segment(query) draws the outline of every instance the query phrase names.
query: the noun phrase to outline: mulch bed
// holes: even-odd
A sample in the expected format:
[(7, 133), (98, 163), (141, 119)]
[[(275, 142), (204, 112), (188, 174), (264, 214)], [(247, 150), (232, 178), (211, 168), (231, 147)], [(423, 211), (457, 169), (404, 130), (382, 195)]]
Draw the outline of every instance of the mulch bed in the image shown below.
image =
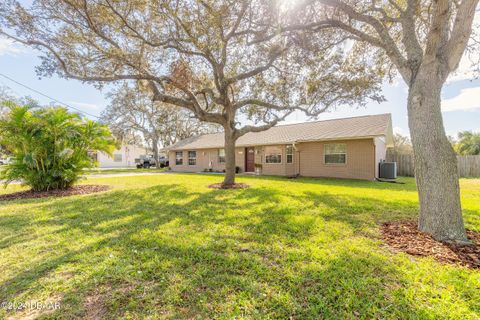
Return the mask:
[(95, 193), (105, 191), (111, 187), (107, 185), (77, 185), (68, 189), (62, 190), (36, 191), (31, 190), (23, 191), (0, 195), (0, 201), (5, 201), (23, 199), (41, 198), (48, 197), (63, 197), (75, 195), (79, 195)]
[(458, 264), (475, 269), (480, 269), (480, 232), (467, 230), (467, 235), (472, 242), (472, 245), (461, 246), (453, 244), (438, 242), (429, 235), (421, 232), (417, 228), (417, 222), (411, 221), (404, 222), (386, 223), (382, 225), (381, 231), (384, 239), (387, 244), (394, 249), (415, 256), (428, 256), (432, 257), (438, 261), (444, 263)]
[(223, 187), (222, 183), (215, 183), (217, 184), (212, 184), (208, 186), (209, 188), (220, 189), (242, 189), (249, 188), (250, 186), (246, 184), (242, 183), (235, 183), (234, 185), (224, 186)]

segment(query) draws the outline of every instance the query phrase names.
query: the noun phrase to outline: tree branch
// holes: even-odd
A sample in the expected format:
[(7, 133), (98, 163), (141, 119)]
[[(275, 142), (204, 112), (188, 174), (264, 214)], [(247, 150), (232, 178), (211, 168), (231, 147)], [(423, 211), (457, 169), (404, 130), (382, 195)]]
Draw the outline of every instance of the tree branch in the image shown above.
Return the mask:
[(463, 0), (458, 8), (450, 38), (447, 44), (445, 56), (446, 56), (449, 70), (454, 71), (457, 67), (465, 50), (472, 32), (472, 26), (479, 0)]
[(348, 32), (352, 33), (363, 40), (373, 45), (384, 49), (387, 54), (402, 76), (406, 83), (410, 83), (411, 71), (408, 66), (407, 61), (388, 31), (380, 21), (373, 17), (356, 11), (355, 9), (344, 2), (335, 0), (319, 0), (319, 2), (331, 7), (339, 9), (351, 19), (356, 21), (365, 23), (372, 27), (378, 35), (378, 37), (373, 37), (337, 19), (330, 19), (330, 24), (334, 27), (338, 27)]
[(291, 114), (294, 110), (292, 110), (287, 112), (281, 116), (280, 117), (276, 116), (274, 120), (272, 120), (265, 124), (264, 125), (256, 126), (247, 125), (235, 130), (235, 138), (237, 139), (245, 134), (249, 132), (261, 132), (269, 129), (276, 125), (280, 122), (284, 120), (287, 116)]
[(273, 64), (276, 60), (278, 58), (282, 55), (283, 52), (285, 52), (286, 48), (282, 48), (275, 51), (277, 52), (272, 53), (268, 61), (265, 65), (255, 68), (247, 72), (239, 74), (233, 77), (225, 79), (226, 84), (229, 85), (242, 80), (252, 77), (269, 69)]
[(197, 105), (193, 101), (172, 96), (161, 92), (157, 87), (153, 81), (149, 81), (149, 86), (153, 94), (153, 101), (163, 102), (177, 106), (188, 110), (192, 112), (197, 116), (199, 120), (204, 121), (216, 123), (223, 125), (227, 121), (221, 114), (217, 113), (213, 113), (207, 112), (203, 110)]

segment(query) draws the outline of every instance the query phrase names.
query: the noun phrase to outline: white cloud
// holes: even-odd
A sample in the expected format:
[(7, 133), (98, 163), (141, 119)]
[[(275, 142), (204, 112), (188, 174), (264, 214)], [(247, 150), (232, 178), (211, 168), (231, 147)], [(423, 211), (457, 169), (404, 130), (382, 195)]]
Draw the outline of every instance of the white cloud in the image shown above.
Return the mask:
[(447, 137), (451, 137), (455, 139), (456, 139), (458, 135), (458, 131), (450, 130), (446, 130), (446, 133)]
[(404, 136), (409, 136), (409, 132), (406, 132), (403, 128), (399, 127), (394, 127), (393, 130), (394, 134), (400, 134)]
[(23, 53), (27, 52), (27, 48), (22, 45), (18, 43), (16, 43), (12, 40), (4, 37), (0, 37), (0, 56), (5, 55), (12, 55), (14, 56)]
[(458, 95), (454, 97), (447, 99), (442, 99), (442, 111), (446, 112), (453, 111), (473, 111), (480, 110), (480, 87), (475, 87), (473, 88), (468, 88), (462, 89)]

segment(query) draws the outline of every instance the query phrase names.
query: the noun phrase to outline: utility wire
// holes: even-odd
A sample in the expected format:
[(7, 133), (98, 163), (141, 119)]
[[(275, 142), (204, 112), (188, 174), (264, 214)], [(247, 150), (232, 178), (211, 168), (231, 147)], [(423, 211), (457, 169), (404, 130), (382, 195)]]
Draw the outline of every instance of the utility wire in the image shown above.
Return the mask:
[(97, 116), (81, 110), (75, 107), (69, 105), (59, 100), (45, 94), (39, 91), (19, 82), (2, 73), (0, 73), (0, 77), (1, 76), (23, 87), (51, 100), (72, 109), (77, 111), (85, 115), (87, 115), (98, 119), (102, 119), (101, 118)]

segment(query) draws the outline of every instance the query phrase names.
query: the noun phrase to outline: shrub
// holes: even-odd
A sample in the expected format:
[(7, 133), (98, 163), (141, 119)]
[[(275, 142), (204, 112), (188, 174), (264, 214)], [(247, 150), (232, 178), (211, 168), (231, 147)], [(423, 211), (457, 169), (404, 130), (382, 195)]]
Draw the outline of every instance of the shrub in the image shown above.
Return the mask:
[(13, 153), (13, 162), (6, 166), (5, 170), (0, 173), (0, 179), (5, 179), (5, 186), (15, 180), (20, 180), (26, 185), (30, 186), (33, 190), (38, 191), (69, 188), (78, 180), (82, 173), (83, 169), (94, 167), (96, 163), (90, 156), (88, 152), (103, 151), (109, 154), (116, 148), (109, 128), (94, 121), (82, 119), (79, 115), (69, 112), (64, 108), (31, 108), (27, 106), (17, 106), (9, 103), (9, 112), (0, 121), (0, 143), (6, 146)]

